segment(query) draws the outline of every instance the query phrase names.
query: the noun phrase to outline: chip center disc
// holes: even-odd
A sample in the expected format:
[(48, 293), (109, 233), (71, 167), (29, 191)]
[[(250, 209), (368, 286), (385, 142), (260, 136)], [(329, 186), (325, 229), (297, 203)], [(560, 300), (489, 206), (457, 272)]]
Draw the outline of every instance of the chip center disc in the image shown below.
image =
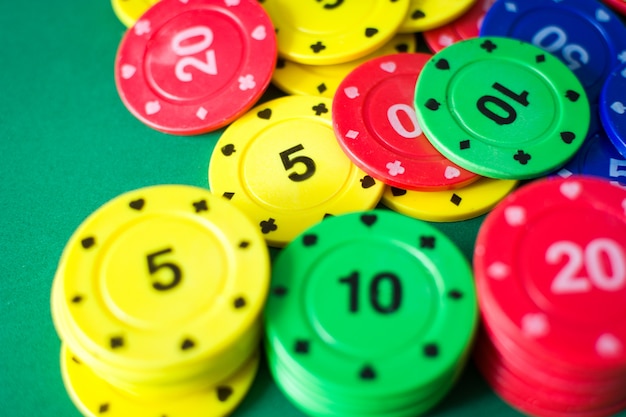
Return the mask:
[[(244, 172), (241, 176), (247, 185), (247, 191), (266, 206), (281, 210), (293, 206), (293, 201), (297, 201), (300, 210), (304, 210), (319, 206), (335, 198), (337, 193), (348, 186), (352, 165), (345, 162), (345, 158), (329, 157), (318, 163), (307, 155), (328, 155), (328, 142), (335, 143), (336, 141), (332, 127), (315, 119), (297, 118), (299, 119), (284, 119), (259, 132), (246, 150), (245, 159), (240, 164)], [(324, 169), (316, 169), (317, 164), (323, 164)], [(272, 187), (268, 186), (268, 181), (271, 177)]]
[(192, 220), (160, 213), (159, 216), (148, 216), (129, 225), (103, 249), (97, 268), (98, 285), (107, 308), (122, 322), (141, 329), (162, 330), (179, 326), (192, 319), (201, 315), (215, 303), (216, 295), (221, 292), (226, 279), (227, 257), (218, 238)]
[(417, 253), (396, 242), (385, 241), (381, 238), (362, 240), (330, 249), (315, 265), (308, 278), (304, 299), (308, 320), (327, 345), (350, 356), (363, 357), (382, 357), (406, 350), (418, 343), (437, 313), (437, 293), (434, 280)]
[[(510, 36), (516, 39), (528, 39), (534, 45), (554, 54), (566, 64), (570, 70), (574, 71), (578, 78), (586, 89), (597, 84), (610, 68), (606, 68), (606, 63), (611, 61), (610, 54), (606, 47), (606, 42), (600, 33), (598, 28), (582, 15), (574, 10), (570, 12), (567, 8), (559, 7), (552, 8), (544, 7), (538, 10), (530, 10), (522, 14), (516, 21)], [(593, 45), (593, 49), (586, 48), (582, 45)], [(579, 28), (579, 30), (566, 30), (566, 28)], [(546, 25), (546, 22), (559, 22), (554, 24)]]
[[(146, 78), (152, 90), (168, 100), (184, 102), (201, 102), (203, 98), (216, 95), (226, 86), (230, 85), (237, 72), (243, 65), (246, 40), (242, 38), (242, 30), (232, 18), (225, 18), (224, 14), (216, 10), (204, 8), (178, 14), (161, 26), (151, 39), (144, 61)], [(217, 57), (228, 57), (228, 60), (218, 60)]]
[[(364, 119), (368, 126), (369, 130), (376, 133), (372, 137), (380, 142), (383, 147), (392, 150), (396, 154), (411, 159), (421, 161), (436, 160), (441, 158), (441, 154), (430, 144), (424, 135), (416, 117), (414, 108), (406, 103), (412, 103), (413, 92), (405, 87), (414, 84), (415, 74), (400, 74), (392, 78), (385, 79), (370, 90), (363, 106), (365, 110)], [(381, 109), (386, 109), (386, 117), (381, 120)]]
[[(538, 138), (543, 138), (556, 123), (553, 111), (542, 111), (542, 108), (551, 109), (559, 107), (552, 90), (541, 76), (525, 64), (520, 64), (513, 60), (500, 59), (497, 66), (490, 60), (485, 60), (472, 62), (461, 69), (454, 75), (449, 84), (450, 110), (452, 117), (474, 137), (491, 146), (506, 148), (512, 145), (516, 148), (521, 144), (534, 142)], [(505, 80), (516, 80), (515, 87), (509, 86)]]
[[(606, 212), (588, 205), (579, 204), (565, 211), (555, 205), (533, 220), (533, 226), (527, 230), (517, 251), (520, 255), (518, 259), (523, 262), (515, 267), (524, 272), (522, 277), (524, 286), (535, 303), (541, 310), (564, 319), (574, 326), (583, 322), (600, 329), (607, 323), (619, 321), (626, 315), (626, 304), (622, 302), (626, 296), (626, 248), (623, 243), (626, 230), (623, 222), (608, 219), (612, 224), (608, 225)], [(546, 231), (553, 229), (555, 224), (568, 224), (570, 228), (562, 228), (557, 240), (551, 240), (544, 238)], [(545, 262), (523, 264), (524, 259), (541, 259)], [(580, 219), (585, 219), (582, 225)]]

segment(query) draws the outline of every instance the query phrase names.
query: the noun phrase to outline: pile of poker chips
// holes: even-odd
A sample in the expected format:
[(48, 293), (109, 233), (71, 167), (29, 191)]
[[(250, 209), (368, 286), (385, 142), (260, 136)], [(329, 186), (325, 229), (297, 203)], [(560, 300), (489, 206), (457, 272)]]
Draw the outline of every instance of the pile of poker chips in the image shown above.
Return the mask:
[(161, 185), (136, 190), (120, 195), (97, 210), (80, 225), (68, 242), (60, 260), (54, 282), (51, 302), (55, 327), (62, 340), (61, 365), (64, 382), (75, 404), (87, 416), (114, 415), (153, 416), (157, 415), (218, 416), (229, 414), (243, 399), (254, 379), (260, 358), (261, 316), (269, 285), (269, 255), (263, 239), (244, 214), (222, 199), (203, 189), (180, 185)]
[(473, 263), (483, 326), (474, 353), (477, 366), (498, 395), (526, 415), (556, 417), (575, 416), (596, 417), (612, 415), (626, 408), (626, 329), (624, 297), (626, 293), (626, 190), (598, 178), (573, 176), (564, 179), (556, 177), (533, 182), (508, 196), (486, 218), (477, 236)]
[[(422, 31), (435, 54), (417, 70), (435, 73), (457, 72), (449, 65), (472, 47), (487, 52), (508, 50), (507, 60), (518, 51), (512, 42), (492, 38), (508, 34), (478, 30), (493, 2), (424, 2), (419, 10), (410, 1), (377, 2), (372, 16), (364, 16), (356, 6), (333, 0), (305, 5), (281, 0), (268, 0), (258, 3), (245, 0), (171, 0), (139, 2), (112, 0), (117, 14), (124, 15), (124, 9), (142, 3), (141, 12), (122, 20), (131, 27), (123, 39), (116, 60), (116, 83), (123, 102), (138, 119), (161, 132), (184, 135), (205, 133), (227, 126), (223, 138), (233, 137), (238, 130), (253, 138), (263, 137), (265, 128), (241, 128), (248, 120), (275, 121), (279, 109), (286, 114), (279, 120), (298, 119), (296, 126), (284, 132), (303, 131), (313, 137), (319, 128), (324, 137), (341, 137), (333, 103), (323, 100), (343, 94), (356, 99), (354, 85), (342, 85), (352, 72), (372, 65), (392, 75), (402, 59), (397, 56), (415, 51), (415, 37), (409, 34)], [(311, 144), (294, 137), (295, 143), (258, 144), (255, 148), (225, 140), (219, 143), (209, 165), (210, 189), (228, 199), (252, 219), (270, 246), (283, 247), (325, 218), (344, 219), (343, 213), (371, 209), (379, 202), (408, 216), (431, 221), (460, 221), (486, 213), (517, 186), (519, 179), (534, 179), (560, 167), (576, 149), (590, 149), (591, 139), (582, 144), (581, 134), (596, 110), (577, 110), (576, 127), (560, 133), (565, 143), (573, 132), (576, 138), (570, 153), (558, 155), (538, 171), (500, 174), (480, 169), (493, 168), (495, 157), (462, 167), (460, 160), (443, 171), (452, 183), (431, 187), (408, 182), (387, 184), (377, 172), (346, 158), (348, 146), (339, 141), (332, 149)], [(440, 81), (415, 82), (416, 73), (406, 88), (400, 73), (390, 83), (398, 82), (416, 101), (391, 102), (385, 118), (399, 135), (414, 140), (418, 129), (444, 154), (428, 114), (439, 97), (420, 98), (431, 87), (442, 87)], [(286, 357), (268, 351), (269, 359), (277, 379), (294, 388), (288, 393), (310, 414), (322, 412), (306, 401), (309, 396), (321, 395), (328, 400), (326, 413), (339, 413), (342, 405), (353, 413), (369, 401), (339, 395), (328, 381), (312, 385), (308, 374), (282, 364)], [(509, 121), (512, 105), (526, 106), (527, 95), (508, 84), (494, 83), (485, 87), (476, 101), (483, 99), (482, 115), (490, 115), (492, 120)], [(236, 161), (245, 156), (259, 165), (235, 167), (229, 182), (238, 183), (236, 190), (224, 189), (210, 178), (218, 157)], [(566, 61), (580, 51), (578, 40), (566, 39), (561, 46), (562, 29), (551, 27), (534, 46), (563, 53)], [(399, 405), (399, 413), (422, 413), (441, 399), (416, 405), (430, 390), (412, 389), (412, 400), (382, 400), (386, 411)], [(287, 93), (308, 96), (300, 99), (289, 97), (252, 108), (271, 81)], [(294, 17), (305, 31), (316, 24), (327, 38), (313, 39), (289, 35)], [(465, 363), (461, 354), (454, 369), (447, 369), (436, 387), (444, 392)], [(621, 159), (610, 157), (611, 169), (604, 167), (601, 176), (619, 181), (623, 175)], [(564, 96), (584, 109), (587, 97), (572, 81)], [(487, 21), (498, 22), (497, 9), (515, 13), (522, 8), (514, 2), (500, 0)], [(615, 15), (592, 0), (584, 3), (597, 5), (596, 20), (610, 23), (616, 32)], [(367, 200), (346, 199), (356, 205), (328, 204), (349, 189), (351, 194), (367, 193)], [(147, 394), (142, 377), (130, 383), (123, 377), (116, 380), (117, 386)], [(588, 173), (585, 163), (570, 164), (579, 157), (577, 152), (560, 175)], [(321, 190), (302, 187), (314, 175), (324, 174)], [(454, 184), (464, 169), (482, 173), (458, 185)], [(433, 46), (431, 31), (441, 31), (447, 22), (454, 31), (436, 36), (439, 47)], [(389, 172), (403, 172), (402, 161), (389, 161)], [(553, 80), (572, 77), (560, 69), (546, 78)], [(321, 23), (311, 18), (319, 10), (332, 17)], [(612, 36), (610, 48), (619, 49), (624, 37)], [(360, 21), (357, 30), (344, 27), (347, 19)], [(550, 7), (570, 7), (579, 0), (568, 0)], [(301, 109), (297, 102), (307, 102), (315, 117)], [(347, 129), (344, 140), (354, 140), (355, 129)], [(588, 138), (598, 138), (602, 129), (589, 130)], [(346, 155), (331, 158), (326, 156), (343, 148)], [(258, 214), (259, 206), (278, 210)], [(99, 370), (113, 382), (107, 366)], [(609, 68), (620, 57), (608, 56)], [(216, 22), (214, 28), (203, 24), (209, 18)], [(595, 109), (597, 96), (591, 95), (591, 109)], [(391, 139), (387, 145), (405, 151)], [(616, 98), (607, 105), (619, 110)], [(342, 50), (333, 49), (336, 44), (351, 46)], [(535, 91), (527, 101), (534, 107)], [(469, 39), (453, 49), (453, 42)], [(273, 237), (289, 228), (285, 237)], [(525, 149), (520, 154), (522, 160), (528, 159)], [(468, 338), (465, 346), (468, 352), (472, 344)], [(305, 213), (306, 221), (293, 213)], [(378, 16), (388, 17), (384, 26)], [(477, 353), (486, 350), (480, 342)], [(484, 39), (468, 40), (481, 34)], [(245, 39), (242, 45), (231, 40)], [(348, 187), (341, 179), (350, 178)], [(444, 156), (453, 159), (454, 151)], [(466, 139), (456, 141), (463, 147)], [(551, 107), (542, 112), (552, 114)], [(220, 43), (222, 36), (230, 41)], [(361, 75), (366, 80), (374, 75)], [(254, 151), (259, 157), (249, 158)]]

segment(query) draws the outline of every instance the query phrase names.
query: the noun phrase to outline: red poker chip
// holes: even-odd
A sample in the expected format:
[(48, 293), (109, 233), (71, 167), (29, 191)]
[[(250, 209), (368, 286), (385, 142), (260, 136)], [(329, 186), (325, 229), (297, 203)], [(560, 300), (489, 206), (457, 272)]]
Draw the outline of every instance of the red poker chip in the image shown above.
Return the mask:
[(403, 53), (383, 56), (368, 61), (355, 68), (340, 84), (334, 96), (332, 111), (334, 131), (343, 150), (356, 165), (373, 177), (391, 186), (412, 190), (433, 191), (462, 187), (478, 179), (478, 175), (466, 170), (451, 162), (435, 149), (423, 133), (417, 121), (413, 104), (413, 97), (418, 76), (431, 55), (422, 53)]
[(274, 67), (277, 53), (275, 32), (267, 14), (256, 0), (162, 0), (150, 8), (125, 34), (119, 46), (115, 66), (115, 81), (121, 99), (132, 114), (148, 126), (165, 133), (188, 135), (210, 132), (228, 124), (252, 107), (268, 87)]
[(496, 0), (477, 0), (474, 4), (468, 11), (459, 18), (448, 24), (438, 28), (424, 32), (423, 35), (426, 42), (429, 47), (433, 52), (437, 52), (449, 45), (467, 39), (478, 37), (481, 25), (485, 15)]
[(550, 364), (546, 363), (541, 367), (534, 367), (521, 362), (518, 358), (509, 354), (505, 355), (493, 342), (491, 335), (483, 331), (478, 337), (474, 352), (474, 361), (483, 362), (481, 367), (491, 373), (501, 382), (506, 379), (508, 389), (513, 389), (519, 394), (538, 404), (542, 404), (546, 408), (550, 408), (560, 411), (588, 411), (600, 409), (612, 406), (624, 399), (623, 382), (610, 385), (598, 383), (587, 383), (583, 386), (576, 382), (555, 378), (550, 372)]
[[(497, 359), (490, 355), (492, 352), (482, 346), (480, 338), (474, 356), (474, 361), (478, 369), (495, 393), (511, 406), (524, 414), (529, 415), (547, 417), (605, 417), (616, 413), (624, 409), (626, 402), (623, 395), (617, 394), (612, 402), (603, 404), (584, 397), (573, 397), (559, 393), (547, 391), (543, 385), (529, 384), (518, 378), (499, 363)], [(577, 401), (572, 403), (572, 397)]]
[(521, 188), (506, 198), (487, 216), (477, 236), (473, 263), (481, 309), (485, 308), (490, 312), (483, 314), (492, 329), (497, 328), (510, 335), (518, 335), (515, 340), (523, 350), (559, 368), (607, 375), (623, 375), (626, 371), (626, 250), (626, 191), (604, 180), (588, 177), (574, 176), (566, 179), (554, 178), (536, 181)]

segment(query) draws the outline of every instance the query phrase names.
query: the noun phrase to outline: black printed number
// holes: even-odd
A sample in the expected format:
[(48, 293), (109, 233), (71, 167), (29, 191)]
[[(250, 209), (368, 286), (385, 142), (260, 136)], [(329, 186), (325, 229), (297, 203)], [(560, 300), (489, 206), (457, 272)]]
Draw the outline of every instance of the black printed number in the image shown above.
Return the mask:
[[(162, 261), (158, 258), (173, 252), (172, 248), (168, 248), (163, 250), (156, 252), (147, 255), (147, 264), (150, 275), (154, 276), (152, 286), (159, 291), (166, 291), (174, 288), (182, 281), (182, 272), (180, 267), (172, 262)], [(158, 281), (155, 275), (160, 269), (165, 269), (170, 271), (171, 279), (167, 282)], [(163, 273), (159, 275), (166, 275)]]
[(305, 170), (303, 173), (293, 172), (288, 175), (288, 178), (295, 182), (305, 181), (314, 175), (316, 168), (315, 162), (309, 157), (303, 155), (293, 156), (292, 158), (292, 154), (304, 150), (303, 146), (300, 144), (279, 153), (280, 157), (285, 170), (289, 170), (295, 167), (296, 164), (300, 163), (305, 166)]
[[(517, 115), (516, 110), (508, 103), (501, 98), (490, 95), (483, 95), (477, 102), (477, 108), (482, 114), (492, 120), (499, 125), (510, 124), (516, 121)], [(515, 93), (506, 87), (496, 82), (491, 86), (495, 90), (525, 107), (529, 106), (528, 97), (528, 92), (524, 91), (520, 94)], [(488, 107), (497, 107), (505, 114), (502, 115), (497, 113)], [(488, 106), (488, 104), (494, 105), (492, 106)]]
[[(388, 314), (393, 313), (399, 309), (402, 301), (402, 287), (401, 282), (397, 275), (392, 273), (384, 272), (375, 275), (369, 285), (369, 300), (371, 305), (374, 310), (381, 314)], [(359, 300), (360, 276), (358, 272), (354, 272), (347, 277), (340, 278), (338, 282), (349, 285), (349, 311), (355, 313), (359, 312)], [(390, 296), (383, 299), (383, 293), (381, 290), (381, 285), (390, 285)]]

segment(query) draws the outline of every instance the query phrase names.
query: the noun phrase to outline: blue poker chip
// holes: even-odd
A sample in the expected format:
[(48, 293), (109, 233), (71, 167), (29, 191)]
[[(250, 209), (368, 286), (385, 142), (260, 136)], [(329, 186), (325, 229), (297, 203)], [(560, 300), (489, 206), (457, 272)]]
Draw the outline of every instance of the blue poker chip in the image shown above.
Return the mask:
[(626, 60), (626, 28), (618, 16), (603, 4), (595, 0), (498, 0), (491, 8), (486, 15), (480, 31), (480, 36), (501, 36), (514, 38), (531, 43), (553, 54), (563, 61), (577, 76), (585, 88), (591, 104), (597, 101), (606, 78), (615, 67)]
[(613, 71), (606, 80), (600, 96), (599, 107), (601, 123), (610, 139), (622, 156), (626, 156), (626, 64), (622, 64)]
[(573, 158), (560, 170), (556, 174), (562, 177), (568, 177), (572, 175), (587, 175), (599, 177), (620, 185), (626, 187), (626, 159), (620, 154), (604, 132), (602, 130), (586, 138), (582, 146)]

